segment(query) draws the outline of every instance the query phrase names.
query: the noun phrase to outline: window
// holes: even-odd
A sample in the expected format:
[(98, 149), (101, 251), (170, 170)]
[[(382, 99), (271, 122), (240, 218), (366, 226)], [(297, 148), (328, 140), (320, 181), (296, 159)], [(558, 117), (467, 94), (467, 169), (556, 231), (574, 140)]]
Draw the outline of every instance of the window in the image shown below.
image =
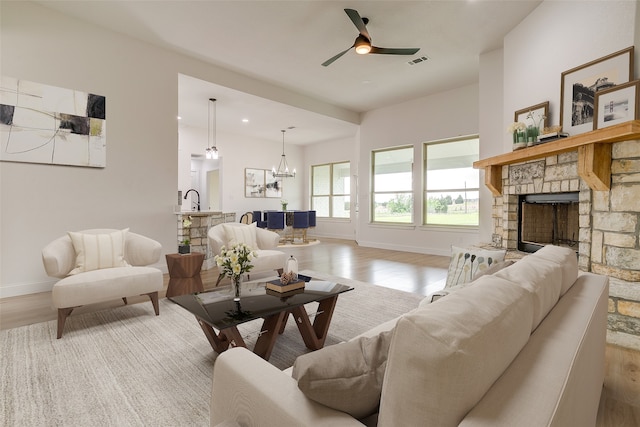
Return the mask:
[(316, 211), (317, 217), (350, 218), (350, 162), (341, 162), (312, 166), (312, 186), (311, 203), (312, 209)]
[(412, 190), (413, 146), (372, 151), (372, 170), (373, 174), (372, 181), (373, 185), (372, 194), (372, 221), (390, 223), (413, 223), (413, 195)]
[(468, 137), (434, 142), (424, 144), (425, 166), (424, 218), (423, 223), (427, 225), (462, 226), (479, 226), (479, 171), (472, 168), (472, 163), (479, 159), (479, 136)]

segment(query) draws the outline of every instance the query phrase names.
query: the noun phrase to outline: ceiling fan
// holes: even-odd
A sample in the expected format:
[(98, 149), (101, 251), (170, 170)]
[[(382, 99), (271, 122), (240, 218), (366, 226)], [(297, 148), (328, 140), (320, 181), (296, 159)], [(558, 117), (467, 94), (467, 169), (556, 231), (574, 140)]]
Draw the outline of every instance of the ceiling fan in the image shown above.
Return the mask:
[(373, 46), (371, 43), (371, 38), (365, 25), (369, 22), (368, 18), (362, 18), (356, 10), (350, 9), (343, 9), (359, 31), (359, 35), (355, 40), (353, 45), (324, 62), (322, 66), (328, 66), (341, 57), (352, 48), (355, 48), (357, 54), (380, 54), (403, 55), (412, 55), (418, 52), (420, 48), (384, 48)]

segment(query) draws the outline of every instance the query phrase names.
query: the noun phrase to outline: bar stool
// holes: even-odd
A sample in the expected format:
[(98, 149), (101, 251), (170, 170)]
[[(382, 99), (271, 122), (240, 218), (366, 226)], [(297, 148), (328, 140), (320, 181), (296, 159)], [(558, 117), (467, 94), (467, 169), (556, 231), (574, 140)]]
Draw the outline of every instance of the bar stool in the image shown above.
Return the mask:
[[(309, 217), (309, 229), (317, 227), (316, 226), (316, 211), (314, 210), (310, 210), (308, 211)], [(307, 240), (315, 241), (316, 240), (315, 238), (311, 239), (307, 238)]]
[(271, 231), (277, 232), (285, 229), (285, 225), (284, 212), (276, 211), (269, 211), (267, 217), (267, 229)]
[(309, 211), (294, 211), (293, 216), (293, 226), (292, 224), (293, 232), (293, 241), (295, 241), (296, 230), (301, 230), (302, 237), (303, 243), (308, 243), (306, 235), (309, 224)]

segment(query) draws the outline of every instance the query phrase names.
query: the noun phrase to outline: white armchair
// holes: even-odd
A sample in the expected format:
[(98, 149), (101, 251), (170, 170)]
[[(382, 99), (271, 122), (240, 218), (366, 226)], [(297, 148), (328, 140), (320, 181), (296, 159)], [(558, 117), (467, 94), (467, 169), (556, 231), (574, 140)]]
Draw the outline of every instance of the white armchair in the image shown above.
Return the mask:
[(154, 307), (155, 314), (159, 315), (158, 293), (163, 287), (162, 273), (159, 269), (145, 266), (158, 262), (162, 247), (157, 241), (125, 230), (101, 229), (91, 229), (67, 235), (59, 238), (48, 244), (42, 251), (42, 257), (45, 270), (49, 276), (60, 278), (54, 285), (52, 292), (53, 305), (58, 309), (57, 339), (61, 338), (66, 320), (75, 307), (121, 298), (127, 303), (127, 296), (148, 295)]
[[(256, 251), (257, 256), (253, 261), (253, 266), (252, 273), (264, 272), (272, 270), (282, 271), (286, 258), (285, 253), (274, 249), (278, 246), (280, 237), (277, 233), (264, 229), (258, 228), (255, 222), (248, 225), (240, 223), (227, 223), (219, 224), (210, 228), (208, 234), (208, 241), (213, 254), (216, 255), (220, 254), (222, 246), (228, 248), (235, 243), (245, 243)], [(220, 274), (216, 283), (218, 285), (224, 276), (221, 269), (219, 268)]]

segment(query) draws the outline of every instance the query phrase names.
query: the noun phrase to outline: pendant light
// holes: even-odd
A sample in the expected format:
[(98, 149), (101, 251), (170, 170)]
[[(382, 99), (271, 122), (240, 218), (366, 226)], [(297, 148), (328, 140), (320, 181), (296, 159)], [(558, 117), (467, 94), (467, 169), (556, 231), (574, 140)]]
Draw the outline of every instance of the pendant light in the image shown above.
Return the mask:
[(275, 179), (275, 177), (286, 178), (295, 177), (296, 173), (295, 168), (291, 173), (289, 170), (284, 149), (284, 137), (286, 130), (281, 130), (282, 134), (282, 153), (280, 162), (277, 171), (275, 167), (272, 168), (272, 174)]
[(219, 155), (216, 145), (216, 104), (215, 106), (216, 98), (209, 98), (208, 121), (208, 141), (206, 151), (206, 159), (218, 159)]

